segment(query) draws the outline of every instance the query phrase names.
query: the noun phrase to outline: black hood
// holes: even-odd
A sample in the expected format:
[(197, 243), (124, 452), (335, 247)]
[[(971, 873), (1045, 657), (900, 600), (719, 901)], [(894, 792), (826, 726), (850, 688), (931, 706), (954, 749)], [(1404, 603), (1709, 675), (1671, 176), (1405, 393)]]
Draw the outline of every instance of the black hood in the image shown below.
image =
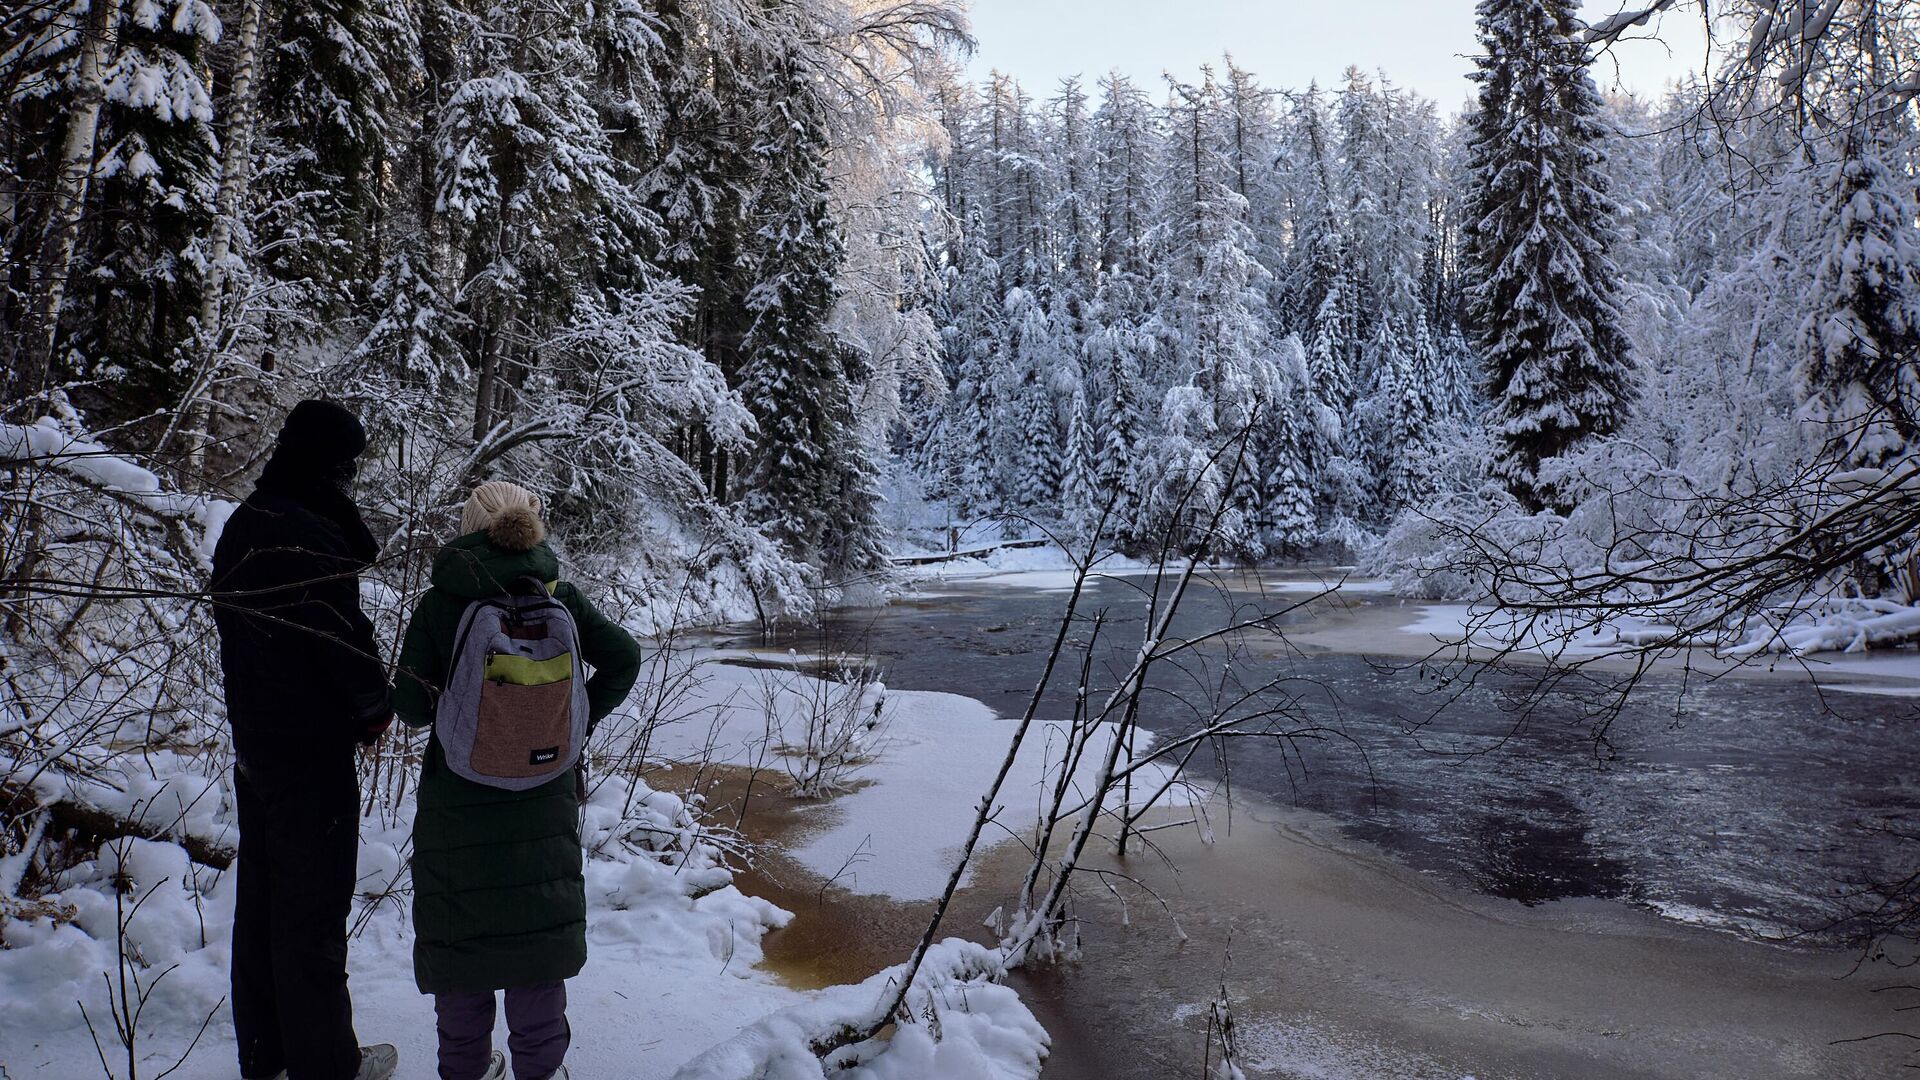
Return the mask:
[(267, 475), (330, 480), (342, 475), (351, 478), (351, 464), (365, 449), (368, 441), (364, 427), (355, 415), (339, 404), (310, 398), (297, 404), (289, 414), (280, 432), (274, 453), (263, 474), (263, 481)]
[(264, 468), (255, 489), (257, 495), (276, 495), (289, 498), (334, 521), (342, 529), (353, 557), (365, 565), (378, 555), (378, 547), (349, 492), (357, 457), (367, 448), (366, 430), (358, 418), (341, 405), (328, 401), (311, 399), (296, 404), (283, 425), (273, 454)]

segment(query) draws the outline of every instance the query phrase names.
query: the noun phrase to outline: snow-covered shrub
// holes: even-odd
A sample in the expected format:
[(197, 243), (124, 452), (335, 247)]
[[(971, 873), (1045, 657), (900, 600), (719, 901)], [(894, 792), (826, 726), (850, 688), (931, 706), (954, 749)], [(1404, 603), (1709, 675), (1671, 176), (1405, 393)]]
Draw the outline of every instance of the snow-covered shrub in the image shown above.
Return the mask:
[[(877, 671), (863, 658), (836, 652), (818, 659), (818, 675), (769, 670), (761, 680), (759, 703), (765, 717), (767, 740), (789, 775), (791, 794), (799, 798), (822, 798), (846, 788), (861, 766), (883, 750), (891, 713), (885, 684)], [(791, 649), (788, 658), (798, 667), (799, 655)]]
[(55, 851), (66, 829), (41, 830), (30, 853), (24, 845), (41, 812), (78, 804), (143, 836), (207, 837), (205, 830), (219, 797), (205, 798), (221, 767), (217, 651), (209, 612), (200, 599), (216, 533), (233, 506), (221, 500), (169, 491), (156, 474), (79, 433), (76, 422), (45, 418), (30, 426), (0, 425), (0, 564), (6, 567), (4, 610), (0, 610), (0, 797), (6, 828), (0, 856), (21, 858), (6, 884), (32, 892), (71, 854)]
[[(0, 956), (0, 1030), (45, 1032), (70, 1026), (87, 1028), (105, 1060), (147, 1062), (155, 1075), (193, 1052), (225, 1003), (228, 987), (228, 964), (236, 875), (196, 865), (179, 845), (124, 836), (100, 846), (94, 857), (58, 873), (55, 889), (40, 899), (39, 913), (0, 921), (5, 943)], [(113, 1069), (106, 1074), (126, 1080), (149, 1073)]]

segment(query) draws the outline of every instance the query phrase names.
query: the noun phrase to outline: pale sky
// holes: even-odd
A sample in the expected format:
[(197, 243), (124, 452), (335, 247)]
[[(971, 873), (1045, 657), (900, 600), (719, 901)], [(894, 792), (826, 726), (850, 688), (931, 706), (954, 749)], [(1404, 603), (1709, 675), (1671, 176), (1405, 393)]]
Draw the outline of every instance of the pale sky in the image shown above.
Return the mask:
[[(1473, 0), (969, 0), (974, 34), (980, 45), (967, 70), (977, 80), (996, 68), (1018, 78), (1033, 97), (1046, 99), (1063, 76), (1081, 74), (1089, 95), (1097, 97), (1097, 78), (1115, 67), (1133, 77), (1157, 99), (1163, 86), (1162, 71), (1192, 80), (1202, 63), (1217, 62), (1225, 51), (1269, 87), (1295, 89), (1317, 78), (1323, 87), (1338, 85), (1347, 64), (1384, 71), (1392, 82), (1435, 100), (1445, 116), (1465, 105), (1472, 87), (1464, 78), (1476, 48)], [(1693, 5), (1676, 5), (1683, 10), (1649, 29), (1666, 41), (1628, 41), (1597, 62), (1593, 72), (1603, 91), (1622, 87), (1656, 98), (1668, 81), (1701, 68), (1705, 41)], [(1591, 0), (1583, 14), (1594, 20), (1620, 10), (1628, 0)]]

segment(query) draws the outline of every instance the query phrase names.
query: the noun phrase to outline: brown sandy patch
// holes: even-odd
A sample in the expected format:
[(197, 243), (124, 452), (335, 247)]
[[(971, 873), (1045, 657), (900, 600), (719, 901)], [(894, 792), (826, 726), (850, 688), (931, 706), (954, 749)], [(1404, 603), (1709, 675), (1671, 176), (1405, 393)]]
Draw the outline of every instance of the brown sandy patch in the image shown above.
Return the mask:
[[(837, 822), (839, 811), (832, 800), (802, 800), (786, 795), (786, 776), (777, 770), (750, 770), (740, 766), (673, 766), (648, 770), (648, 783), (662, 790), (694, 792), (705, 796), (709, 822), (737, 830), (753, 849), (748, 865), (736, 871), (735, 884), (745, 894), (762, 897), (793, 913), (792, 923), (763, 937), (764, 967), (798, 990), (862, 981), (880, 970), (908, 959), (936, 906), (931, 902), (903, 902), (882, 896), (855, 894), (785, 854), (813, 833)], [(997, 902), (991, 886), (965, 889), (950, 910), (941, 935), (991, 940), (981, 923)]]

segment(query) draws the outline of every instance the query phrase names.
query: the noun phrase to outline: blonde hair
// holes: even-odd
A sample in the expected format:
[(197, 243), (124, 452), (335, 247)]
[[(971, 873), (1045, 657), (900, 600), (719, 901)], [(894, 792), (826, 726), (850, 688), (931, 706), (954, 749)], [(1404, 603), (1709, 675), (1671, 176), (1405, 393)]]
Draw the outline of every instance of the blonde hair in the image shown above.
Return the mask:
[(545, 529), (541, 521), (542, 503), (539, 496), (518, 485), (504, 481), (487, 481), (476, 487), (463, 507), (460, 528), (462, 535), (485, 530), (496, 545), (512, 550), (530, 550), (544, 539)]

